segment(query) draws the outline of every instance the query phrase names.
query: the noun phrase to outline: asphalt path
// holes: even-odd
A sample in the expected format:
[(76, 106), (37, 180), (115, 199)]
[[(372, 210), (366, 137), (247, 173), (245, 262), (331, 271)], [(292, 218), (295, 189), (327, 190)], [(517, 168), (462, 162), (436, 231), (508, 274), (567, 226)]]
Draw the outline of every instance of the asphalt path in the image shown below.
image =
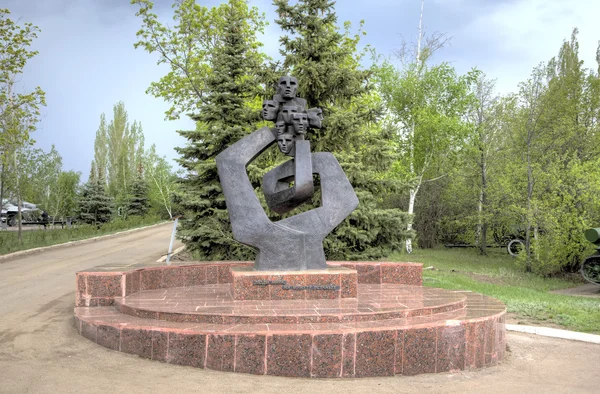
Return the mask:
[(75, 277), (76, 271), (111, 262), (127, 262), (134, 263), (155, 261), (166, 252), (172, 227), (168, 224), (117, 237), (86, 244), (56, 249), (0, 264), (0, 393), (189, 393), (294, 393), (298, 392), (323, 393), (383, 392), (396, 393), (495, 393), (518, 392), (545, 393), (597, 393), (600, 373), (600, 345), (541, 337), (518, 333), (508, 333), (509, 350), (505, 361), (497, 366), (480, 370), (406, 377), (400, 376), (384, 378), (311, 380), (227, 373), (166, 364), (112, 351), (97, 345), (78, 335), (73, 324)]

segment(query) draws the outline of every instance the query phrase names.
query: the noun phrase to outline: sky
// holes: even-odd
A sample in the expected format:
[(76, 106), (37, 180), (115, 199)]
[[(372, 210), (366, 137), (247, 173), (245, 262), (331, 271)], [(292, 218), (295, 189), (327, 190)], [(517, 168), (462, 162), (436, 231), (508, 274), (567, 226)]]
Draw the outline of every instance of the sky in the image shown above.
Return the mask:
[[(136, 120), (142, 123), (147, 147), (156, 143), (158, 153), (174, 160), (177, 155), (173, 147), (185, 145), (185, 141), (175, 131), (195, 128), (192, 121), (184, 117), (176, 121), (166, 121), (164, 113), (169, 107), (168, 103), (145, 93), (151, 82), (157, 81), (168, 72), (167, 66), (157, 66), (157, 57), (133, 46), (142, 23), (135, 15), (137, 8), (127, 0), (0, 0), (0, 8), (9, 8), (12, 18), (35, 24), (42, 30), (32, 47), (40, 53), (28, 62), (21, 80), (21, 89), (30, 90), (39, 85), (46, 93), (47, 106), (42, 109), (42, 119), (33, 135), (37, 147), (48, 151), (53, 143), (63, 158), (63, 169), (81, 172), (83, 181), (87, 180), (93, 155), (93, 145), (101, 113), (111, 120), (113, 104), (123, 100), (131, 122)], [(426, 33), (444, 33), (450, 40), (433, 60), (449, 62), (462, 74), (476, 66), (496, 82), (497, 91), (503, 94), (517, 91), (518, 83), (526, 80), (535, 66), (556, 56), (563, 41), (569, 38), (574, 27), (579, 28), (580, 57), (587, 68), (598, 69), (595, 59), (600, 33), (600, 0), (425, 0), (423, 21)], [(363, 20), (366, 34), (361, 43), (369, 44), (384, 56), (392, 56), (404, 40), (414, 43), (417, 37), (421, 0), (338, 0), (336, 6), (339, 25), (349, 20), (355, 28)], [(264, 12), (269, 25), (261, 39), (265, 52), (275, 58), (279, 57), (279, 37), (282, 33), (274, 22), (276, 15), (271, 0), (251, 0), (250, 4)], [(172, 24), (172, 0), (155, 0), (155, 10), (161, 22)], [(222, 2), (215, 0), (196, 0), (201, 5), (212, 6)]]

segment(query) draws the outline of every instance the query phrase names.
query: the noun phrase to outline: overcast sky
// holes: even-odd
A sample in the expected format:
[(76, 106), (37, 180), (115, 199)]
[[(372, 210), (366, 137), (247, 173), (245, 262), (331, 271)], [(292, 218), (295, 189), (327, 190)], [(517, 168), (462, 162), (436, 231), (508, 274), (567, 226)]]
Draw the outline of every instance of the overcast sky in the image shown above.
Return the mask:
[[(130, 121), (137, 120), (142, 122), (147, 146), (156, 143), (158, 153), (172, 159), (177, 156), (172, 148), (185, 144), (175, 130), (194, 128), (191, 120), (164, 121), (164, 113), (169, 104), (144, 93), (149, 84), (163, 76), (168, 69), (156, 65), (157, 58), (140, 49), (134, 49), (135, 34), (141, 25), (135, 14), (137, 7), (129, 4), (129, 0), (0, 0), (0, 7), (11, 10), (11, 18), (33, 23), (43, 30), (33, 45), (40, 52), (27, 66), (21, 83), (27, 88), (40, 87), (47, 93), (47, 107), (43, 109), (43, 118), (34, 136), (38, 147), (48, 150), (53, 143), (63, 158), (64, 169), (82, 172), (82, 180), (87, 179), (93, 154), (93, 144), (101, 112), (112, 118), (112, 106), (120, 100), (124, 102)], [(498, 90), (503, 93), (516, 91), (518, 83), (527, 79), (533, 67), (557, 54), (562, 42), (570, 37), (573, 27), (579, 27), (580, 57), (587, 67), (596, 69), (595, 54), (600, 36), (600, 0), (425, 0), (424, 23), (427, 32), (442, 32), (451, 38), (450, 44), (437, 54), (436, 60), (451, 62), (461, 74), (476, 66), (497, 81)], [(402, 39), (414, 40), (417, 35), (420, 0), (337, 0), (338, 23), (350, 20), (355, 27), (364, 18), (367, 35), (362, 41), (375, 47), (380, 54), (389, 55), (399, 47)], [(268, 54), (277, 58), (280, 32), (274, 21), (275, 15), (271, 0), (251, 0), (265, 14), (270, 25), (261, 39)], [(154, 9), (164, 23), (172, 22), (172, 0), (157, 0)], [(197, 0), (199, 4), (211, 6), (221, 2)]]

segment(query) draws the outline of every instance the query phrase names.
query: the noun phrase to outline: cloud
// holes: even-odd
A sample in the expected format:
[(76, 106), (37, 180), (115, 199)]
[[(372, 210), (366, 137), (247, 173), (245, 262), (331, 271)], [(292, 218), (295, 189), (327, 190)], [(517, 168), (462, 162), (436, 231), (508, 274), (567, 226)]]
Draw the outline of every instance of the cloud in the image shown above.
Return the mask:
[[(185, 118), (171, 122), (164, 120), (164, 111), (169, 107), (164, 101), (145, 94), (145, 91), (152, 81), (156, 81), (166, 74), (167, 69), (156, 65), (156, 57), (133, 47), (140, 24), (135, 14), (135, 7), (121, 0), (98, 1), (82, 0), (37, 2), (17, 0), (11, 8), (12, 18), (23, 17), (23, 21), (31, 22), (40, 27), (42, 31), (32, 45), (40, 53), (27, 64), (23, 78), (23, 85), (27, 90), (39, 85), (47, 94), (47, 107), (42, 110), (42, 120), (32, 137), (37, 140), (37, 145), (46, 150), (54, 143), (62, 156), (65, 169), (80, 171), (85, 179), (88, 175), (93, 153), (93, 144), (101, 113), (106, 113), (108, 119), (112, 119), (112, 106), (119, 101), (124, 101), (130, 122), (137, 120), (142, 122), (147, 146), (156, 144), (158, 153), (172, 159), (176, 157), (173, 147), (184, 145), (185, 140), (177, 135), (176, 130), (194, 128), (193, 122)], [(162, 7), (165, 18), (170, 18), (170, 4), (168, 9)]]
[[(569, 40), (573, 28), (577, 27), (579, 31), (578, 39), (580, 46), (579, 54), (586, 67), (596, 69), (595, 55), (600, 35), (598, 20), (600, 13), (600, 2), (593, 0), (566, 1), (562, 0), (519, 0), (507, 2), (498, 2), (489, 7), (486, 12), (480, 12), (474, 18), (467, 20), (463, 28), (459, 30), (460, 38), (471, 47), (469, 58), (478, 60), (478, 66), (491, 76), (498, 78), (498, 88), (504, 92), (515, 91), (517, 83), (526, 79), (534, 67), (541, 62), (545, 62), (556, 56), (564, 40)], [(452, 0), (461, 2), (463, 8), (478, 3), (474, 0)], [(478, 50), (486, 55), (477, 57)]]

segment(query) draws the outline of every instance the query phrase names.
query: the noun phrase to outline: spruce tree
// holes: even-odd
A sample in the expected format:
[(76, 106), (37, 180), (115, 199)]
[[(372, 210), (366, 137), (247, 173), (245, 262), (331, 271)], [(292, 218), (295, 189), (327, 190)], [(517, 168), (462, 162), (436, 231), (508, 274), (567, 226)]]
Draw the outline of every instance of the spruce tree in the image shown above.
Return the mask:
[(259, 119), (259, 111), (250, 109), (249, 104), (257, 97), (259, 86), (258, 77), (261, 71), (262, 55), (258, 51), (260, 45), (256, 40), (256, 32), (262, 28), (263, 22), (254, 9), (250, 9), (245, 0), (230, 0), (228, 4), (222, 5), (217, 9), (221, 18), (217, 28), (223, 29), (220, 39), (213, 50), (208, 64), (211, 70), (206, 79), (198, 113), (192, 117), (197, 123), (195, 130), (178, 132), (188, 140), (185, 147), (176, 149), (180, 156), (178, 163), (186, 169), (187, 175), (180, 179), (180, 186), (173, 199), (184, 209), (184, 218), (181, 222), (179, 235), (189, 250), (200, 258), (214, 260), (247, 259), (252, 258), (254, 251), (233, 239), (224, 198), (218, 178), (215, 157), (228, 146), (255, 130)]
[(149, 191), (149, 187), (146, 181), (140, 173), (134, 181), (131, 187), (131, 192), (132, 194), (129, 200), (127, 211), (127, 216), (145, 216), (148, 212), (150, 208)]
[(276, 22), (288, 35), (281, 37), (281, 53), (285, 58), (283, 66), (299, 81), (299, 96), (307, 100), (307, 108), (318, 107), (323, 110), (324, 120), (322, 129), (311, 132), (308, 136), (313, 152), (328, 151), (333, 153), (346, 173), (356, 192), (360, 202), (357, 209), (324, 240), (325, 252), (328, 259), (371, 259), (383, 257), (399, 247), (406, 234), (404, 230), (408, 217), (405, 213), (397, 209), (385, 209), (380, 206), (383, 195), (394, 190), (395, 184), (386, 181), (385, 173), (394, 159), (387, 130), (376, 123), (381, 110), (370, 84), (370, 70), (362, 69), (360, 63), (361, 55), (357, 49), (359, 36), (349, 36), (348, 25), (345, 34), (340, 33), (334, 9), (334, 1), (324, 0), (300, 0), (292, 6), (288, 0), (274, 0), (279, 18)]
[(89, 181), (83, 187), (79, 201), (79, 219), (85, 223), (98, 226), (111, 220), (112, 212), (112, 198), (107, 195), (105, 188), (105, 181), (102, 174), (97, 177), (91, 177)]

